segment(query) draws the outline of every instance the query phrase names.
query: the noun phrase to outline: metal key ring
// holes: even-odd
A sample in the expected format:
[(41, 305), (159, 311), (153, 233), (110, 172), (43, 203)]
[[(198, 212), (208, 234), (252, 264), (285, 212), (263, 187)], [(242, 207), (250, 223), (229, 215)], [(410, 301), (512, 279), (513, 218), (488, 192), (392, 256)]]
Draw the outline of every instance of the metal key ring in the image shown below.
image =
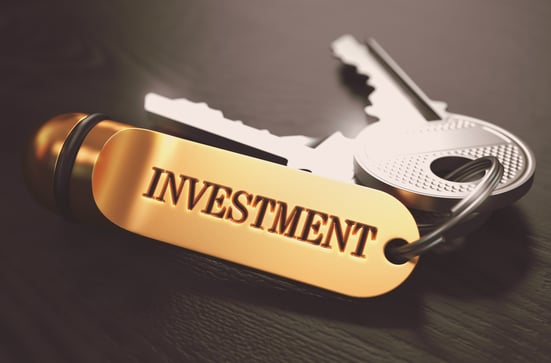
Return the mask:
[(466, 181), (479, 173), (487, 171), (482, 179), (468, 195), (460, 201), (451, 209), (449, 219), (438, 227), (414, 242), (390, 249), (391, 256), (399, 260), (407, 260), (426, 252), (445, 241), (444, 233), (450, 230), (468, 217), (479, 208), (498, 185), (504, 172), (504, 167), (495, 156), (485, 156), (469, 162), (449, 174), (446, 178), (458, 182)]

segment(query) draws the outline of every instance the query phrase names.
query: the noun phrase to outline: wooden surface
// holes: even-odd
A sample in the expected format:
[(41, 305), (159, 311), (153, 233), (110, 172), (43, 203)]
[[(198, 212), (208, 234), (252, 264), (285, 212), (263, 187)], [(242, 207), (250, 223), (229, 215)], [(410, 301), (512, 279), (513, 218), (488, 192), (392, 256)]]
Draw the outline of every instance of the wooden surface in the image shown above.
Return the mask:
[[(0, 4), (0, 75), (2, 192), (0, 258), (0, 362), (69, 362), (298, 361), (543, 361), (549, 358), (551, 263), (550, 191), (551, 71), (551, 4), (547, 1), (304, 1), (71, 1), (7, 1)], [(351, 137), (367, 123), (362, 110), (368, 91), (361, 80), (331, 57), (328, 43), (346, 32), (361, 38), (375, 37), (432, 98), (448, 101), (450, 110), (494, 122), (518, 135), (533, 148), (538, 162), (535, 182), (530, 193), (516, 204), (498, 211), (454, 253), (425, 256), (406, 284), (384, 297), (366, 300), (350, 300), (116, 230), (69, 223), (38, 205), (27, 192), (20, 171), (21, 150), (28, 134), (52, 115), (69, 111), (102, 112), (127, 123), (146, 119), (142, 98), (148, 91), (207, 102), (230, 117), (279, 134), (304, 134), (321, 137), (340, 129)]]

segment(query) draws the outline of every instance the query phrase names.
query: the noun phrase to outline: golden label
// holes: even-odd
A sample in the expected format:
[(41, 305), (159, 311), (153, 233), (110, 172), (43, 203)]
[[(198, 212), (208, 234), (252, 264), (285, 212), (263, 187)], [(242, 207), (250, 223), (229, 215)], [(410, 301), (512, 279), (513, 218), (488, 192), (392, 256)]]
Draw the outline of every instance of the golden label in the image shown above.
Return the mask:
[(371, 297), (390, 291), (406, 279), (417, 262), (417, 258), (402, 264), (394, 264), (385, 259), (384, 248), (387, 242), (396, 238), (412, 242), (419, 237), (415, 221), (405, 206), (392, 196), (376, 190), (336, 181), (269, 162), (143, 129), (126, 129), (117, 133), (105, 144), (94, 167), (92, 182), (94, 199), (101, 212), (114, 224), (138, 234), (326, 289), (356, 297)]

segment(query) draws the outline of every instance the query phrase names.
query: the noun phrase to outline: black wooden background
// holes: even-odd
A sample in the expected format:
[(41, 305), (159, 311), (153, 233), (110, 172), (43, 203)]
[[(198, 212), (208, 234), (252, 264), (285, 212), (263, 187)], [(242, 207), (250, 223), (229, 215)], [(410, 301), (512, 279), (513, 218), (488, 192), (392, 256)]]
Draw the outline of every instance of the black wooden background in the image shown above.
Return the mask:
[[(545, 0), (510, 1), (212, 1), (61, 1), (3, 0), (0, 6), (1, 203), (0, 278), (0, 362), (10, 362), (357, 361), (544, 361), (551, 354), (549, 296), (551, 284), (550, 170), (551, 78), (551, 3)], [(380, 298), (361, 300), (347, 299), (116, 230), (70, 223), (37, 205), (26, 190), (20, 170), (21, 149), (28, 134), (52, 115), (71, 111), (104, 112), (123, 122), (146, 120), (142, 99), (148, 91), (207, 102), (230, 117), (279, 134), (304, 134), (321, 137), (339, 129), (351, 137), (367, 123), (363, 110), (368, 91), (361, 80), (330, 56), (329, 43), (345, 32), (361, 38), (375, 37), (432, 98), (448, 101), (450, 110), (494, 122), (518, 135), (534, 149), (538, 163), (535, 182), (529, 194), (514, 205), (500, 210), (456, 252), (424, 257), (411, 277), (397, 290)]]

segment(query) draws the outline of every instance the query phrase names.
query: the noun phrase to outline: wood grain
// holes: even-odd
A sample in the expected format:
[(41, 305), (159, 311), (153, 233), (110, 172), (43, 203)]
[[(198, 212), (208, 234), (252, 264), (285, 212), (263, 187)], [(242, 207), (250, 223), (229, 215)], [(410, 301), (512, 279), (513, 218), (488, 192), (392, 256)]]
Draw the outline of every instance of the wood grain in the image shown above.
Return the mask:
[[(545, 1), (464, 1), (455, 3), (432, 1), (290, 1), (266, 2), (168, 1), (160, 3), (117, 0), (106, 2), (4, 1), (0, 7), (0, 98), (4, 115), (0, 124), (2, 175), (0, 262), (0, 362), (34, 362), (335, 361), (544, 361), (549, 358), (551, 263), (550, 191), (551, 43), (551, 5)], [(494, 213), (486, 224), (455, 251), (423, 257), (413, 275), (401, 288), (381, 298), (361, 300), (349, 299), (162, 244), (115, 229), (73, 224), (41, 208), (27, 193), (20, 171), (21, 151), (30, 132), (53, 114), (74, 111), (107, 113), (115, 119), (136, 124), (147, 123), (142, 97), (150, 91), (207, 102), (230, 117), (279, 134), (304, 134), (321, 137), (339, 129), (351, 137), (367, 123), (362, 109), (370, 89), (329, 55), (329, 43), (343, 33), (376, 37), (431, 97), (447, 101), (452, 111), (491, 121), (515, 133), (533, 148), (538, 162), (535, 182), (529, 194), (514, 205)]]

